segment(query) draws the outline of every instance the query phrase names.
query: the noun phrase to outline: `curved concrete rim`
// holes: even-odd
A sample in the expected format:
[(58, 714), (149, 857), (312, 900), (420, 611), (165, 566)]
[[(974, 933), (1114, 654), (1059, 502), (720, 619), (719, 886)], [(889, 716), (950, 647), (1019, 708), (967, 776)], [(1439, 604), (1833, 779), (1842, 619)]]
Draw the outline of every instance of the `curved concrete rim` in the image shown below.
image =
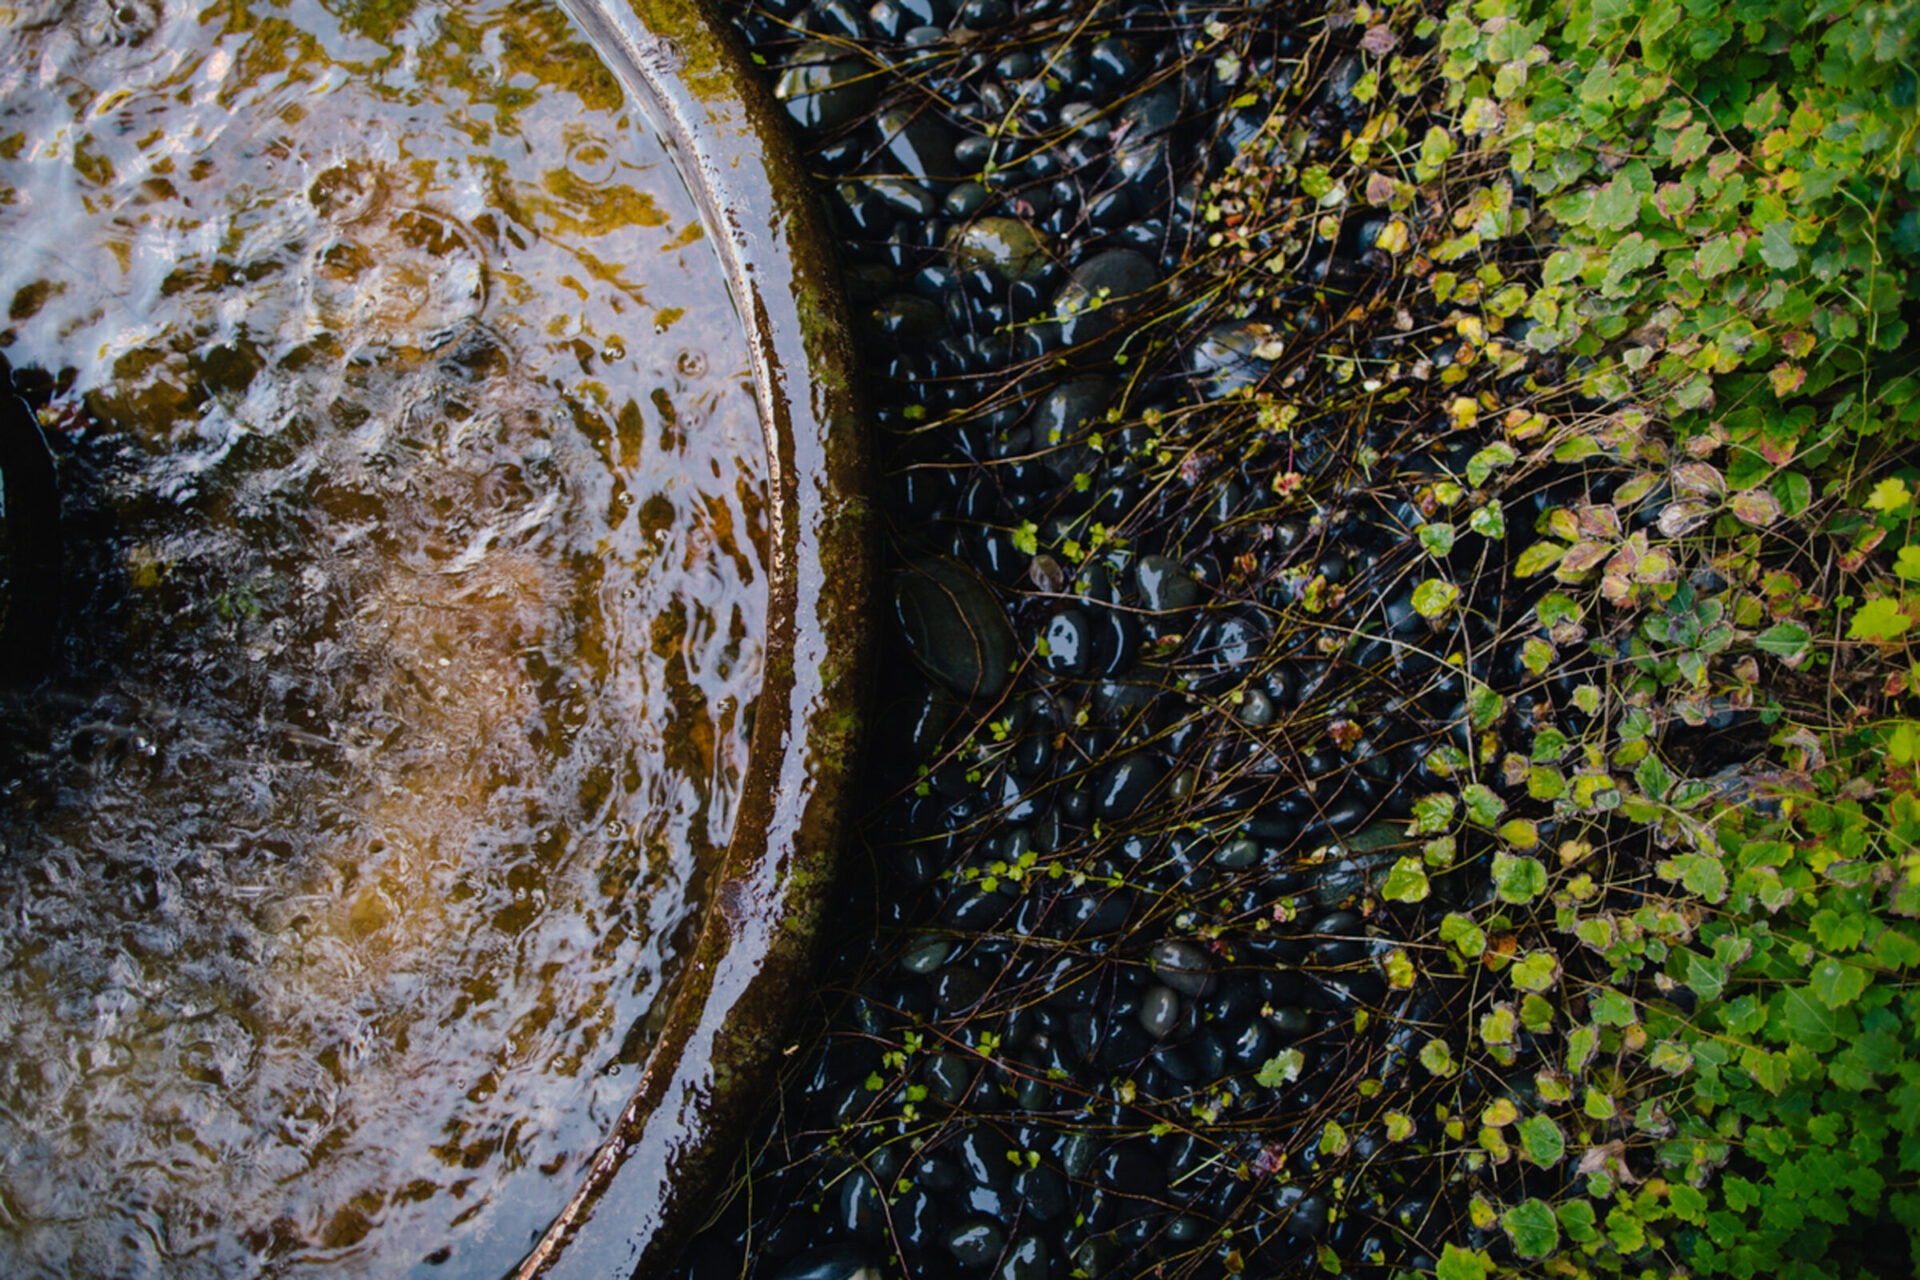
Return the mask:
[(768, 650), (745, 783), (729, 848), (708, 886), (705, 919), (684, 964), (661, 1037), (651, 1051), (634, 1092), (570, 1202), (516, 1271), (516, 1280), (621, 1280), (661, 1270), (710, 1211), (718, 1181), (730, 1172), (745, 1132), (768, 1096), (790, 1018), (809, 984), (814, 940), (831, 892), (859, 732), (872, 560), (870, 516), (844, 301), (809, 181), (785, 135), (785, 115), (763, 90), (743, 52), (702, 0), (560, 0), (665, 135), (720, 255), (749, 346), (770, 474)]

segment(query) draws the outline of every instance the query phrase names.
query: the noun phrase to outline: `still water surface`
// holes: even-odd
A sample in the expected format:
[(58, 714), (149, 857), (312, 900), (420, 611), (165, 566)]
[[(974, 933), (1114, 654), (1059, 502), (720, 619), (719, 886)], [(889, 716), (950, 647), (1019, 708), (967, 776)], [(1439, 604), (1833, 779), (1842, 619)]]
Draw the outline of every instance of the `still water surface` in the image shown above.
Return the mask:
[(695, 206), (651, 128), (555, 5), (524, 3), (29, 1), (0, 7), (0, 344), (15, 367), (46, 371), (56, 392), (42, 412), (61, 462), (69, 568), (58, 671), (0, 708), (0, 1275), (27, 1276), (498, 1275), (560, 1207), (627, 1093), (697, 905), (701, 860), (727, 843), (764, 651), (764, 468), (744, 345)]

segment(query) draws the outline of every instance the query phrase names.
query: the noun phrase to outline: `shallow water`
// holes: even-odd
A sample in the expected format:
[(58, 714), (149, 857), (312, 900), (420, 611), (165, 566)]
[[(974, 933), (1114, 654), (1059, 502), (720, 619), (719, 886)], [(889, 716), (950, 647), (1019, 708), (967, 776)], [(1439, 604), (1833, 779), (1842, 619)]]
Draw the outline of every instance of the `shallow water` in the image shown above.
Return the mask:
[(54, 375), (45, 420), (61, 462), (69, 568), (54, 675), (0, 706), (0, 1266), (7, 1276), (488, 1275), (509, 1268), (563, 1202), (627, 1094), (698, 901), (702, 861), (728, 841), (764, 651), (764, 467), (745, 350), (696, 208), (651, 129), (554, 5), (174, 3), (119, 1), (0, 9), (0, 344), (14, 365)]

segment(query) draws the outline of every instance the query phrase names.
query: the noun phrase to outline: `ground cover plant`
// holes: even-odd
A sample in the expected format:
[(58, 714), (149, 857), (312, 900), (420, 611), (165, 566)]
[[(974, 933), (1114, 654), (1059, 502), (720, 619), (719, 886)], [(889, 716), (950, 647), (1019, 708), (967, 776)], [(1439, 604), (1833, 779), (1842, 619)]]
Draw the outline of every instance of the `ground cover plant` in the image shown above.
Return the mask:
[[(881, 769), (899, 788), (873, 820), (876, 943), (861, 939), (844, 1000), (733, 1209), (697, 1255), (701, 1274), (1328, 1275), (1911, 1275), (1920, 1179), (1920, 820), (1913, 622), (1920, 617), (1915, 313), (1920, 191), (1914, 36), (1920, 5), (1499, 3), (1304, 7), (999, 5), (975, 0), (941, 33), (876, 5), (871, 23), (789, 4), (749, 19), (841, 204), (879, 350), (903, 629), (929, 679), (894, 673), (889, 704), (913, 723)], [(965, 135), (943, 179), (934, 123)]]

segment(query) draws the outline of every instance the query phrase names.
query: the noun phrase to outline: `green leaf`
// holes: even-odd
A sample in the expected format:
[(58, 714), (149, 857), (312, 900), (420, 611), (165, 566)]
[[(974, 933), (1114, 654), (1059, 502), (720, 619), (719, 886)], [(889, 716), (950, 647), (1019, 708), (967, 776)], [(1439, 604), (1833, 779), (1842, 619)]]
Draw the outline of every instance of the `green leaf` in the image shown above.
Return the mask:
[(1856, 1000), (1865, 990), (1869, 982), (1869, 976), (1865, 968), (1830, 957), (1817, 961), (1809, 976), (1811, 989), (1829, 1009), (1838, 1009)]
[(1437, 559), (1445, 556), (1450, 552), (1455, 542), (1456, 532), (1453, 524), (1443, 521), (1434, 521), (1421, 526), (1418, 534), (1421, 544), (1428, 554)]
[(1687, 985), (1699, 999), (1706, 1001), (1718, 1000), (1723, 992), (1727, 979), (1727, 969), (1724, 963), (1695, 952), (1686, 952), (1685, 957), (1685, 978)]
[(1383, 880), (1380, 892), (1382, 898), (1389, 901), (1416, 902), (1424, 900), (1430, 893), (1429, 881), (1421, 859), (1407, 856), (1399, 858)]
[(1470, 483), (1476, 487), (1483, 486), (1494, 470), (1512, 465), (1519, 458), (1516, 450), (1508, 443), (1496, 442), (1481, 449), (1470, 458), (1467, 465), (1467, 476)]
[(1602, 1026), (1625, 1027), (1635, 1021), (1635, 1010), (1631, 999), (1617, 990), (1602, 987), (1594, 989), (1590, 996), (1590, 1008), (1595, 1022)]
[(1658, 863), (1656, 869), (1663, 878), (1679, 881), (1689, 892), (1710, 902), (1719, 903), (1725, 899), (1728, 888), (1727, 871), (1717, 857), (1702, 853), (1684, 853)]
[(1850, 624), (1848, 633), (1850, 638), (1874, 641), (1889, 641), (1906, 632), (1913, 622), (1901, 609), (1899, 602), (1889, 598), (1875, 598), (1869, 600), (1857, 610)]
[(1536, 1259), (1545, 1258), (1558, 1247), (1560, 1236), (1559, 1228), (1552, 1208), (1542, 1200), (1530, 1198), (1504, 1212), (1501, 1219), (1501, 1225), (1512, 1241), (1516, 1254), (1523, 1258)]
[(1473, 511), (1469, 517), (1469, 527), (1476, 533), (1491, 540), (1500, 540), (1504, 538), (1506, 530), (1502, 505), (1498, 500), (1489, 500), (1485, 505)]
[(1488, 684), (1475, 682), (1469, 689), (1466, 699), (1470, 722), (1477, 728), (1489, 728), (1500, 716), (1505, 708), (1505, 699)]
[(1568, 1033), (1567, 1042), (1566, 1068), (1569, 1074), (1579, 1074), (1597, 1051), (1599, 1032), (1594, 1026), (1577, 1026)]
[(1442, 579), (1432, 578), (1423, 581), (1415, 587), (1412, 593), (1412, 603), (1416, 611), (1424, 617), (1431, 619), (1440, 617), (1453, 607), (1460, 595), (1459, 587)]
[(1414, 802), (1412, 812), (1413, 820), (1409, 827), (1409, 834), (1437, 833), (1446, 831), (1451, 825), (1455, 810), (1456, 801), (1453, 796), (1443, 793), (1433, 793), (1421, 797)]
[(1559, 972), (1558, 958), (1551, 950), (1533, 950), (1512, 966), (1509, 975), (1515, 986), (1524, 991), (1539, 993), (1551, 989), (1557, 980)]
[(1581, 255), (1571, 250), (1561, 249), (1551, 254), (1543, 266), (1543, 283), (1549, 286), (1564, 284), (1577, 278), (1582, 270), (1583, 260)]
[(1863, 503), (1867, 508), (1895, 515), (1909, 504), (1911, 497), (1908, 487), (1902, 478), (1896, 476), (1881, 480), (1875, 485)]
[(1433, 1076), (1450, 1076), (1456, 1068), (1448, 1045), (1443, 1039), (1435, 1038), (1429, 1040), (1419, 1053), (1419, 1061)]
[(1285, 1049), (1261, 1065), (1255, 1076), (1256, 1083), (1265, 1088), (1274, 1089), (1298, 1079), (1304, 1066), (1304, 1055), (1299, 1049)]
[(1641, 205), (1641, 195), (1625, 176), (1621, 175), (1608, 182), (1595, 193), (1590, 220), (1593, 226), (1606, 230), (1624, 230), (1638, 221)]
[(1474, 783), (1463, 788), (1462, 798), (1468, 820), (1481, 827), (1492, 828), (1505, 810), (1505, 803), (1484, 784)]
[(1552, 591), (1541, 597), (1535, 608), (1536, 616), (1543, 627), (1552, 628), (1562, 623), (1578, 624), (1585, 615), (1580, 604), (1567, 594), (1559, 591)]
[(1493, 1272), (1493, 1263), (1484, 1251), (1463, 1249), (1449, 1242), (1444, 1247), (1436, 1269), (1436, 1280), (1485, 1280)]
[(1544, 865), (1536, 858), (1497, 852), (1493, 855), (1491, 873), (1494, 886), (1499, 897), (1504, 901), (1515, 904), (1530, 902), (1546, 889), (1547, 875)]
[(1535, 576), (1554, 566), (1570, 550), (1566, 544), (1545, 540), (1532, 544), (1522, 551), (1515, 564), (1514, 571), (1518, 577), (1530, 577)]
[(1544, 1168), (1551, 1168), (1564, 1156), (1566, 1144), (1564, 1136), (1558, 1125), (1547, 1115), (1534, 1115), (1520, 1122), (1518, 1132), (1522, 1154), (1530, 1162)]
[(1472, 959), (1484, 953), (1486, 945), (1486, 938), (1483, 930), (1469, 916), (1451, 911), (1442, 920), (1439, 932), (1442, 942), (1451, 946), (1465, 958)]
[(1796, 660), (1807, 652), (1811, 642), (1811, 635), (1806, 627), (1795, 623), (1778, 623), (1756, 636), (1754, 642), (1761, 651), (1787, 661)]
[(1713, 237), (1700, 246), (1695, 255), (1696, 270), (1703, 279), (1711, 280), (1728, 272), (1738, 265), (1742, 246), (1731, 236), (1723, 234)]
[(1670, 155), (1672, 162), (1679, 167), (1685, 167), (1706, 154), (1710, 142), (1708, 128), (1704, 122), (1694, 122), (1681, 130), (1675, 137)]
[(1782, 1027), (1790, 1038), (1815, 1053), (1828, 1053), (1837, 1045), (1840, 1020), (1832, 1007), (1819, 999), (1811, 989), (1795, 987), (1779, 995)]
[(1799, 263), (1799, 254), (1792, 241), (1792, 227), (1785, 219), (1769, 223), (1761, 228), (1760, 245), (1760, 256), (1767, 266), (1779, 271), (1789, 270)]
[(1580, 1244), (1597, 1238), (1597, 1216), (1591, 1201), (1583, 1199), (1572, 1199), (1559, 1204), (1555, 1211), (1559, 1223), (1571, 1239)]

